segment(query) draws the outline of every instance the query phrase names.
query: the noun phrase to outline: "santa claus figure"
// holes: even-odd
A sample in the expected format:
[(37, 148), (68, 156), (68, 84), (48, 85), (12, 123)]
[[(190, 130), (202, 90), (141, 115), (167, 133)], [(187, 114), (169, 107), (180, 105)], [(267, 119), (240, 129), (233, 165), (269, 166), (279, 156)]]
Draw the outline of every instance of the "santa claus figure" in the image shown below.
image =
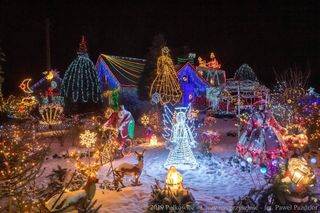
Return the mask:
[(121, 147), (127, 139), (133, 139), (134, 135), (134, 131), (135, 123), (134, 119), (131, 113), (125, 109), (123, 105), (121, 105), (118, 112), (118, 130), (119, 128)]
[(108, 118), (107, 122), (104, 124), (104, 128), (113, 128), (117, 130), (120, 136), (120, 148), (121, 148), (125, 141), (129, 139), (133, 139), (134, 135), (134, 131), (135, 123), (134, 119), (130, 112), (125, 109), (123, 105), (121, 105), (118, 112), (110, 112), (106, 113)]
[(118, 118), (118, 113), (116, 112), (111, 108), (107, 108), (107, 110), (105, 112), (105, 117), (107, 118), (107, 122), (102, 126), (106, 129), (111, 128), (118, 130), (118, 122), (119, 116)]

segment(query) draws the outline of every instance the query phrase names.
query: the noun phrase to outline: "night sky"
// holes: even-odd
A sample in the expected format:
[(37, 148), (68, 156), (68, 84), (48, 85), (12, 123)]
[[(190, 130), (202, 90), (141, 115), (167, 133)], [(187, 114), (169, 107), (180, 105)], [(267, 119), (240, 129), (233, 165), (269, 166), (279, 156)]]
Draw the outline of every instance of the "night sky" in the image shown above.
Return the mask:
[(232, 3), (228, 1), (181, 1), (149, 1), (130, 0), (126, 1), (24, 1), (1, 0), (0, 7), (0, 45), (5, 53), (7, 61), (4, 65), (5, 76), (4, 95), (18, 91), (19, 82), (26, 77), (32, 77), (34, 82), (42, 77), (42, 72), (46, 69), (45, 22), (46, 17), (50, 18), (51, 50), (52, 66), (63, 74), (75, 56), (82, 33), (87, 39), (90, 58), (95, 62), (100, 53), (114, 55), (144, 58), (153, 36), (162, 32), (175, 58), (185, 51), (196, 53), (205, 59), (209, 59), (210, 52), (214, 51), (219, 61), (227, 72), (228, 77), (232, 77), (236, 69), (243, 63), (248, 63), (256, 72), (260, 80), (270, 86), (273, 80), (273, 70), (280, 72), (295, 64), (305, 71), (309, 67), (312, 72), (311, 84), (320, 90), (320, 4), (318, 0), (312, 1), (261, 1), (236, 1)]

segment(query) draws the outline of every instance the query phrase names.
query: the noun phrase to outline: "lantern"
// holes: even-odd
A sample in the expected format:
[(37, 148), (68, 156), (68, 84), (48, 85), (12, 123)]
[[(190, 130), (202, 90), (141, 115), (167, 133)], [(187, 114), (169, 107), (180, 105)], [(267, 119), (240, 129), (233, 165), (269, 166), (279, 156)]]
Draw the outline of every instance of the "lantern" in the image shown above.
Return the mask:
[(171, 190), (176, 190), (181, 189), (183, 188), (182, 184), (182, 180), (183, 180), (181, 175), (177, 170), (175, 166), (171, 166), (168, 171), (168, 173), (166, 179), (166, 186)]
[(295, 169), (293, 174), (292, 177), (292, 182), (293, 182), (298, 185), (299, 185), (299, 184), (305, 177), (306, 175), (307, 174), (298, 168), (296, 169)]
[(288, 170), (291, 175), (291, 181), (298, 186), (301, 185), (307, 185), (311, 184), (312, 180), (314, 176), (310, 166), (307, 163), (304, 159), (295, 158), (291, 158), (289, 161), (288, 166)]
[(157, 142), (157, 136), (154, 134), (152, 134), (150, 141), (150, 145), (154, 146), (157, 145), (158, 140)]

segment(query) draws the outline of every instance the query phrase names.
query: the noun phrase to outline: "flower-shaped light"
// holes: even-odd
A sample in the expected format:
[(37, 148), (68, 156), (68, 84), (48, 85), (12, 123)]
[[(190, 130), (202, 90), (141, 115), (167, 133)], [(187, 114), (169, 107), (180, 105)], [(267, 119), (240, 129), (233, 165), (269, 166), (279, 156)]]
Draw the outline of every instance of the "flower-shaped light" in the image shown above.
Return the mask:
[(85, 130), (85, 132), (81, 134), (80, 135), (80, 144), (87, 147), (87, 148), (91, 148), (96, 143), (97, 137), (97, 133), (93, 132), (92, 132), (89, 130)]

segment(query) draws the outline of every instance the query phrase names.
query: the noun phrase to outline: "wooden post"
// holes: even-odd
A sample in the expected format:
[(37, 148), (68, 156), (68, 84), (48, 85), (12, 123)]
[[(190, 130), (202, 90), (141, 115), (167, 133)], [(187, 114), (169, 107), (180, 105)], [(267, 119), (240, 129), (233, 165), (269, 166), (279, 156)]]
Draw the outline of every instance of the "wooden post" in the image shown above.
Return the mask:
[(49, 18), (46, 18), (45, 22), (46, 38), (46, 69), (49, 70), (51, 69), (51, 58), (50, 41), (50, 23)]
[(238, 116), (238, 128), (237, 126), (238, 130), (238, 140), (240, 137), (240, 83), (238, 80), (238, 95), (237, 93), (238, 97), (238, 114), (237, 112)]

